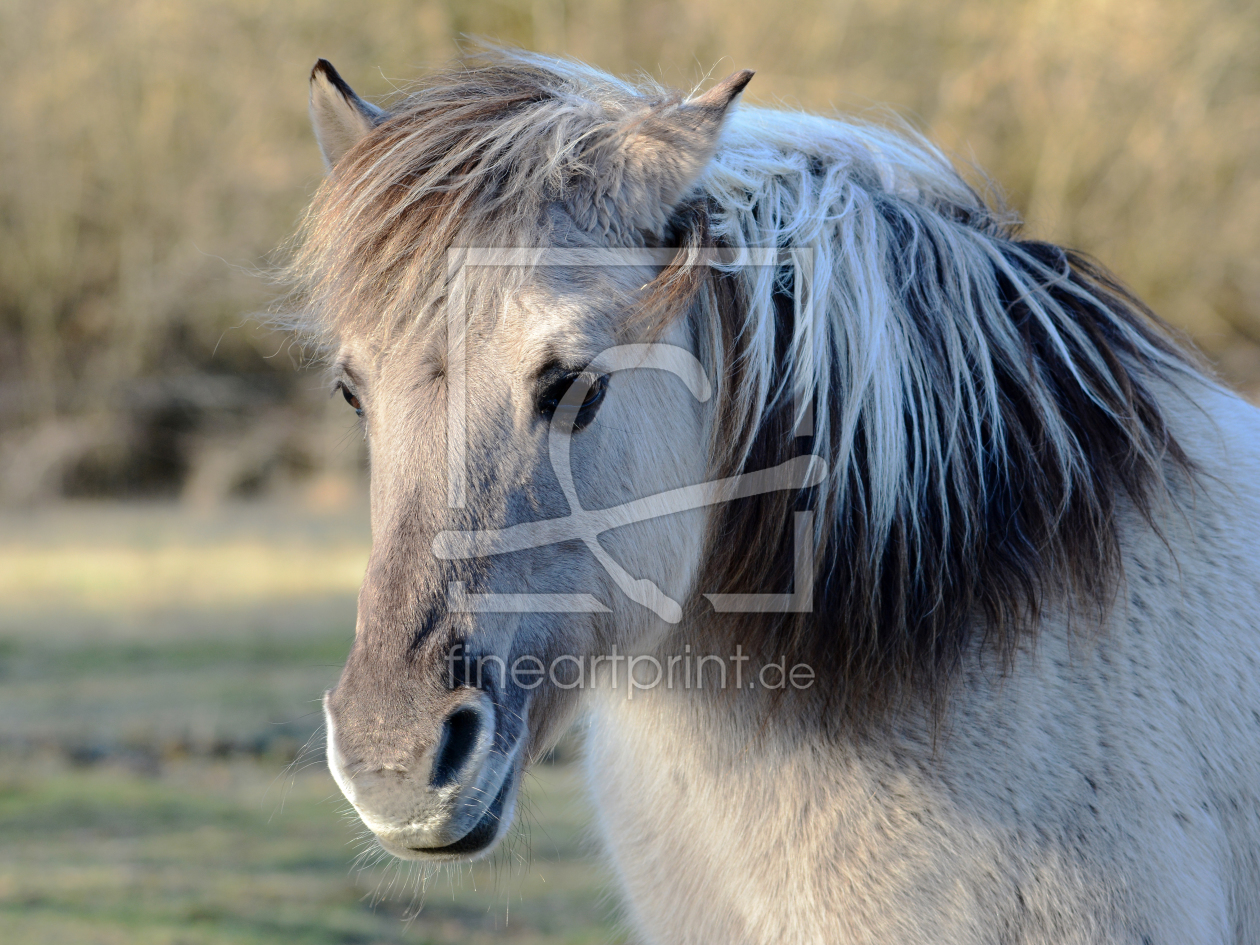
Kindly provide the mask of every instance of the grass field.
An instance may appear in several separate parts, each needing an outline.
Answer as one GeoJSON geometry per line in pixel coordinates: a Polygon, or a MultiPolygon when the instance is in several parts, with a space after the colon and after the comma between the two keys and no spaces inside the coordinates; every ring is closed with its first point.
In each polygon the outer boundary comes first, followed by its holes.
{"type": "Polygon", "coordinates": [[[201,515],[173,506],[69,506],[0,517],[0,943],[37,943],[432,943],[494,941],[564,943],[621,941],[605,877],[586,839],[589,814],[572,764],[541,765],[528,780],[515,834],[488,862],[425,876],[396,863],[355,856],[370,849],[323,766],[318,736],[304,753],[301,748],[318,729],[317,699],[336,677],[353,632],[354,593],[368,550],[364,510],[315,517],[299,509],[249,505],[201,515]]]}

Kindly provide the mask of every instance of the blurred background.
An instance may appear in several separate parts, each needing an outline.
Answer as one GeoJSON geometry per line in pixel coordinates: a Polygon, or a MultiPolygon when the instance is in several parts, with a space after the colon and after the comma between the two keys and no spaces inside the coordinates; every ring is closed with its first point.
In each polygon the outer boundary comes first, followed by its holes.
{"type": "Polygon", "coordinates": [[[1260,401],[1260,11],[1254,0],[804,0],[791,4],[721,0],[375,0],[374,4],[249,0],[11,0],[0,5],[0,429],[0,939],[6,942],[618,942],[622,935],[589,842],[569,747],[533,778],[522,829],[494,864],[436,877],[421,898],[419,876],[382,865],[350,870],[358,835],[306,740],[318,729],[318,697],[335,679],[353,631],[354,596],[368,551],[363,446],[350,414],[291,341],[258,321],[277,293],[268,276],[323,172],[306,118],[306,77],[316,56],[329,57],[362,95],[379,100],[455,54],[464,35],[570,55],[623,74],[646,72],[684,89],[742,67],[758,70],[745,98],[751,103],[909,119],[962,162],[983,167],[1035,235],[1091,252],[1185,333],[1244,396],[1260,401]]]}

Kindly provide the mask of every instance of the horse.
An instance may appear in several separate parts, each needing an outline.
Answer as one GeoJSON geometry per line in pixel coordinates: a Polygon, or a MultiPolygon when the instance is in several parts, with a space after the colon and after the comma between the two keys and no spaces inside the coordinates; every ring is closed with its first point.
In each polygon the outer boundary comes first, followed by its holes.
{"type": "Polygon", "coordinates": [[[577,719],[584,728],[584,767],[604,848],[637,936],[658,943],[1239,943],[1260,941],[1260,421],[1117,277],[1084,255],[1022,235],[1019,219],[967,181],[942,152],[913,130],[737,104],[753,73],[743,70],[693,96],[540,54],[490,49],[425,78],[386,108],[363,101],[323,59],[310,74],[310,114],[328,172],[293,243],[282,318],[327,359],[331,387],[359,414],[369,450],[372,541],[349,659],[324,701],[329,769],[383,850],[403,859],[448,863],[486,855],[510,829],[521,777],[577,719]]]}

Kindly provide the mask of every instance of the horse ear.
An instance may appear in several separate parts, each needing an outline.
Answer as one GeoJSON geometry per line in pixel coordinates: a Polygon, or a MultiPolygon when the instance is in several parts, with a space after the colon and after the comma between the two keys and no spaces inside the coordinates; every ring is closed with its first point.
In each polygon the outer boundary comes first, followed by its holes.
{"type": "Polygon", "coordinates": [[[314,131],[326,166],[330,171],[338,160],[365,135],[388,117],[386,112],[360,98],[342,78],[329,61],[320,58],[311,71],[310,83],[309,111],[314,131]]]}
{"type": "Polygon", "coordinates": [[[636,116],[604,144],[612,151],[596,154],[592,169],[595,179],[593,191],[581,195],[576,202],[577,222],[588,229],[614,230],[623,227],[655,235],[661,234],[674,207],[685,197],[713,155],[729,107],[755,74],[750,70],[742,70],[727,77],[705,93],[693,99],[654,108],[644,116],[636,116]]]}

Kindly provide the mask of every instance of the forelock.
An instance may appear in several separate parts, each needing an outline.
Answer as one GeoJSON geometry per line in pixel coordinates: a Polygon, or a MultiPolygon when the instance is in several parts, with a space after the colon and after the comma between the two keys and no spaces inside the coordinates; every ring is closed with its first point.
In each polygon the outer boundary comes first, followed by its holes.
{"type": "MultiPolygon", "coordinates": [[[[405,336],[431,323],[445,296],[451,262],[448,251],[462,247],[533,247],[581,239],[581,232],[557,232],[557,222],[566,222],[552,210],[583,178],[600,172],[586,157],[589,143],[668,94],[651,83],[632,85],[580,64],[496,49],[423,79],[391,107],[390,117],[359,141],[324,182],[304,218],[284,277],[291,288],[281,320],[319,348],[327,348],[348,335],[383,339],[405,336]]],[[[472,273],[473,281],[487,282],[486,273],[472,273]]]]}

